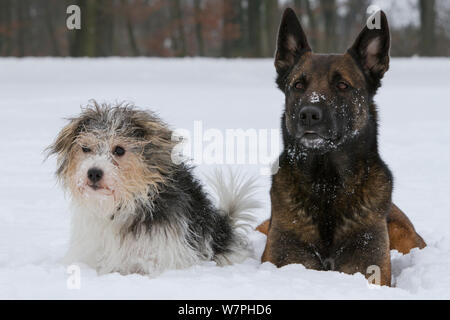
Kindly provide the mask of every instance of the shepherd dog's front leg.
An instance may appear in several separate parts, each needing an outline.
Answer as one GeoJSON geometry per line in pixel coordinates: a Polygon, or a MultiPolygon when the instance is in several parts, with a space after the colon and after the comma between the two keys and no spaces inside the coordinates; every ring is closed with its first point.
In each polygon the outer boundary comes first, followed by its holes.
{"type": "Polygon", "coordinates": [[[299,263],[310,269],[322,270],[322,265],[320,260],[314,252],[309,244],[299,239],[298,236],[290,231],[280,230],[275,227],[273,227],[269,233],[265,248],[261,260],[263,262],[270,262],[279,267],[294,263],[299,263]]]}
{"type": "Polygon", "coordinates": [[[336,254],[334,261],[334,270],[346,273],[353,274],[359,272],[369,279],[369,283],[391,286],[391,268],[390,257],[389,240],[386,223],[355,232],[353,235],[348,235],[346,240],[335,250],[336,254]]]}

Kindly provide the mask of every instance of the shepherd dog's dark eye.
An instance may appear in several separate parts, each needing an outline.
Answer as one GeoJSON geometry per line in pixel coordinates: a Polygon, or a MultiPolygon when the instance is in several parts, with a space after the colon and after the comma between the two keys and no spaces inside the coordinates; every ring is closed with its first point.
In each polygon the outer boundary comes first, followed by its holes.
{"type": "Polygon", "coordinates": [[[120,146],[116,146],[113,151],[114,155],[120,156],[119,157],[124,155],[125,154],[125,150],[124,148],[120,146]]]}
{"type": "Polygon", "coordinates": [[[82,149],[82,150],[84,153],[88,153],[91,152],[91,149],[87,147],[83,146],[82,149]]]}
{"type": "Polygon", "coordinates": [[[294,84],[295,89],[300,90],[304,90],[305,88],[305,86],[303,82],[301,81],[299,81],[294,84]]]}
{"type": "Polygon", "coordinates": [[[340,90],[345,90],[349,88],[349,85],[346,83],[342,81],[340,81],[339,83],[338,81],[337,88],[340,90]]]}

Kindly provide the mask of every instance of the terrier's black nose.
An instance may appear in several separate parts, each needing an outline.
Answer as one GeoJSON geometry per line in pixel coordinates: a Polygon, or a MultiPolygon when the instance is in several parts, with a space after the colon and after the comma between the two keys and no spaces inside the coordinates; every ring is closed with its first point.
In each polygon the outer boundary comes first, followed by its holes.
{"type": "Polygon", "coordinates": [[[87,174],[88,178],[92,183],[96,183],[96,182],[100,181],[103,175],[103,171],[100,169],[96,168],[92,168],[88,170],[87,174]]]}
{"type": "Polygon", "coordinates": [[[299,113],[300,121],[303,126],[312,126],[321,122],[322,118],[322,111],[319,107],[315,106],[304,106],[306,107],[301,108],[299,113]]]}

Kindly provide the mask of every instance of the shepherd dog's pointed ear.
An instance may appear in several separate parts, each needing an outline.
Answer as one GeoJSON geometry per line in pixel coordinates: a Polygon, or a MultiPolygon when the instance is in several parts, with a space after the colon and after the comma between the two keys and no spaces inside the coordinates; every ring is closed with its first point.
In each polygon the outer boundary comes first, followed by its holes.
{"type": "Polygon", "coordinates": [[[275,66],[279,76],[283,75],[291,67],[295,64],[300,56],[311,49],[309,45],[305,34],[295,13],[291,8],[285,9],[279,28],[277,43],[277,48],[275,56],[275,66]]]}
{"type": "Polygon", "coordinates": [[[373,83],[375,89],[379,87],[382,77],[389,67],[389,59],[390,37],[388,22],[385,14],[383,11],[379,11],[374,14],[375,22],[372,29],[368,28],[367,24],[358,36],[353,45],[347,51],[358,63],[366,75],[373,83]]]}

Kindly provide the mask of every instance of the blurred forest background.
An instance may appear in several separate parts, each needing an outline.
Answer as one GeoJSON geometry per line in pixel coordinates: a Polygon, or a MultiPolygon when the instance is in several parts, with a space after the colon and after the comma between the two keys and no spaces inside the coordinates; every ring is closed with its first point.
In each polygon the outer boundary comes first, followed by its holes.
{"type": "Polygon", "coordinates": [[[272,57],[275,49],[276,34],[282,11],[287,6],[294,8],[307,32],[310,43],[315,52],[343,52],[351,43],[367,19],[366,10],[371,3],[379,4],[387,12],[391,27],[392,45],[391,56],[450,56],[450,0],[398,0],[394,1],[344,0],[74,0],[0,0],[0,56],[88,56],[92,57],[113,56],[154,56],[173,57],[196,56],[221,57],[272,57]],[[77,4],[81,9],[81,30],[69,30],[66,26],[67,6],[77,4]]]}

